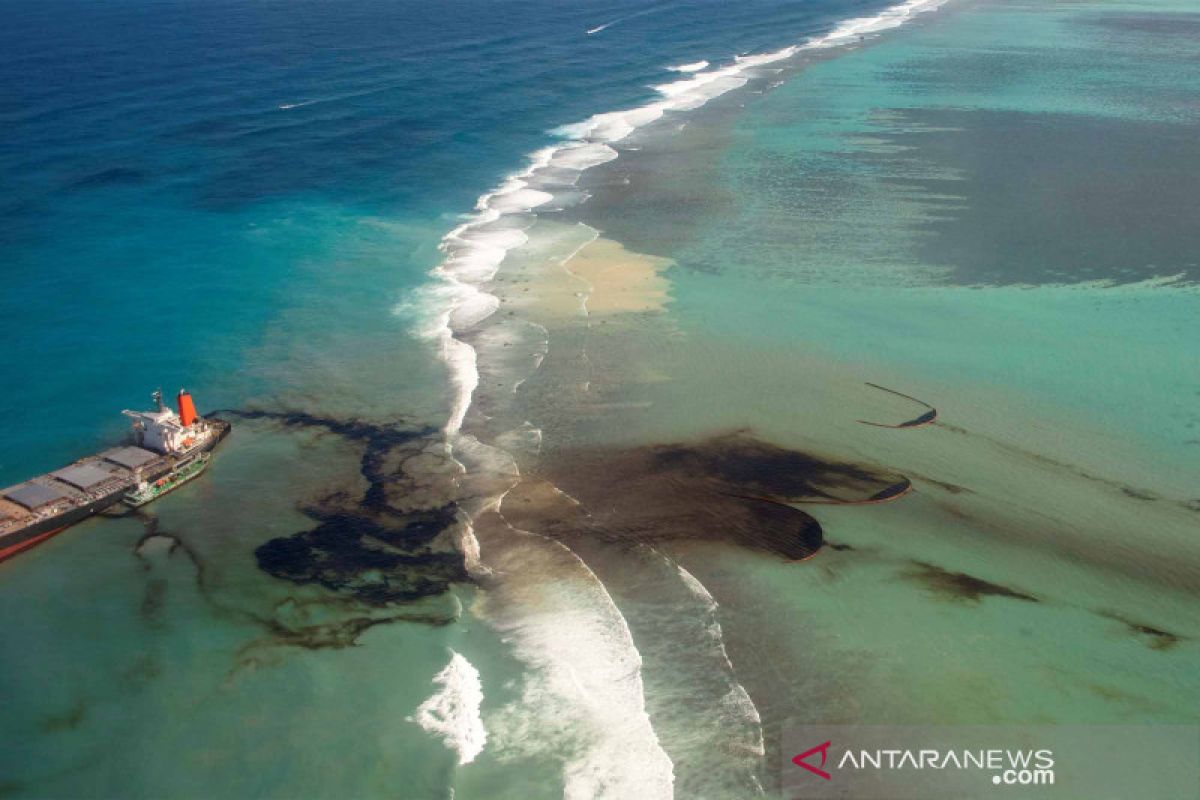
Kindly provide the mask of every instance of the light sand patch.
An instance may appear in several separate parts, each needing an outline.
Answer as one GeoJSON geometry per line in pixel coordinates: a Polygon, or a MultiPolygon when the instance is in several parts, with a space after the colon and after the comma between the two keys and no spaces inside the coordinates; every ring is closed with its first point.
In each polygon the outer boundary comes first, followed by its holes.
{"type": "Polygon", "coordinates": [[[663,311],[668,297],[669,282],[662,276],[662,271],[671,264],[671,260],[628,251],[621,243],[608,239],[598,238],[582,248],[562,265],[564,269],[587,284],[586,296],[581,298],[583,306],[589,314],[610,314],[663,311]]]}
{"type": "Polygon", "coordinates": [[[565,225],[549,220],[539,220],[530,231],[530,242],[510,252],[488,291],[499,297],[502,314],[517,314],[523,319],[557,328],[566,320],[584,321],[590,315],[613,315],[660,312],[668,301],[670,284],[662,274],[673,261],[627,250],[621,243],[600,237],[597,231],[584,224],[565,225]]]}

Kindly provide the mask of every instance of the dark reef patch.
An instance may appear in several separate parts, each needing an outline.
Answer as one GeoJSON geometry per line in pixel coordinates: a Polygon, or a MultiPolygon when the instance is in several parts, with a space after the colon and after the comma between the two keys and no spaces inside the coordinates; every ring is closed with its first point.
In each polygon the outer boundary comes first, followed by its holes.
{"type": "MultiPolygon", "coordinates": [[[[888,128],[876,134],[893,147],[864,155],[896,189],[933,199],[949,195],[962,200],[920,224],[922,234],[912,255],[922,263],[947,267],[953,282],[964,285],[1027,285],[1106,281],[1123,284],[1178,274],[1184,284],[1200,281],[1200,228],[1182,209],[1194,207],[1195,173],[1178,167],[1200,159],[1200,142],[1189,125],[1180,122],[1107,116],[986,109],[895,109],[888,128]],[[913,160],[935,167],[939,177],[910,178],[913,160]]],[[[963,76],[946,73],[937,77],[960,82],[963,76]]],[[[995,76],[1010,67],[997,59],[995,76]]],[[[959,66],[949,60],[938,69],[953,70],[959,66]]],[[[1188,102],[1181,88],[1176,103],[1188,102]]]]}
{"type": "Polygon", "coordinates": [[[47,732],[63,732],[77,729],[86,717],[87,707],[83,700],[76,700],[69,709],[60,714],[51,715],[46,717],[42,724],[43,730],[47,732]]]}
{"type": "Polygon", "coordinates": [[[164,607],[167,589],[167,581],[161,578],[153,578],[147,583],[146,592],[143,598],[140,610],[143,616],[149,618],[154,618],[158,616],[164,607]]]}
{"type": "Polygon", "coordinates": [[[1200,15],[1188,13],[1159,12],[1144,14],[1126,12],[1089,15],[1082,18],[1084,23],[1107,29],[1114,35],[1125,37],[1135,34],[1145,35],[1148,41],[1153,36],[1153,44],[1158,47],[1164,37],[1176,37],[1192,42],[1200,38],[1200,15]]]}
{"type": "Polygon", "coordinates": [[[146,653],[136,655],[130,664],[121,670],[121,679],[133,686],[138,687],[146,685],[159,678],[164,672],[164,667],[157,657],[146,653]]]}
{"type": "Polygon", "coordinates": [[[903,577],[920,583],[927,589],[940,596],[959,601],[977,603],[987,596],[994,596],[1035,603],[1040,602],[1038,598],[1012,588],[997,584],[960,572],[953,572],[926,562],[914,561],[914,568],[903,573],[903,577]]]}

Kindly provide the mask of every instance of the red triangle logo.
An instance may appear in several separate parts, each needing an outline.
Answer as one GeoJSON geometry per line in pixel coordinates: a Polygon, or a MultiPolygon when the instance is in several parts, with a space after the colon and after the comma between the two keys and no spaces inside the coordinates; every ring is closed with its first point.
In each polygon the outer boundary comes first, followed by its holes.
{"type": "Polygon", "coordinates": [[[820,767],[824,767],[827,760],[827,753],[828,749],[831,745],[831,740],[814,747],[796,756],[792,760],[793,763],[826,780],[831,780],[831,774],[804,761],[819,752],[820,754],[820,767]]]}

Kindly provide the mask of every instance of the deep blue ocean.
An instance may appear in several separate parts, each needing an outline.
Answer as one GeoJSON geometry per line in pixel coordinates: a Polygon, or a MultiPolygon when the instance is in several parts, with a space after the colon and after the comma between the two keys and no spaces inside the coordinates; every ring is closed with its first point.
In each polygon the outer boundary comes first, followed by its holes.
{"type": "Polygon", "coordinates": [[[151,389],[186,386],[197,395],[202,410],[243,405],[249,399],[358,379],[334,368],[303,378],[303,365],[375,342],[395,360],[361,367],[361,374],[388,373],[400,393],[441,380],[438,370],[411,353],[391,311],[437,262],[436,242],[483,192],[520,165],[525,154],[554,139],[549,130],[597,112],[644,103],[669,66],[706,59],[714,63],[790,44],[884,3],[847,0],[634,2],[460,1],[433,4],[403,0],[237,2],[7,0],[0,10],[0,269],[5,287],[0,296],[0,486],[80,457],[121,435],[120,408],[145,406],[151,389]],[[319,353],[295,353],[298,340],[319,353]]]}

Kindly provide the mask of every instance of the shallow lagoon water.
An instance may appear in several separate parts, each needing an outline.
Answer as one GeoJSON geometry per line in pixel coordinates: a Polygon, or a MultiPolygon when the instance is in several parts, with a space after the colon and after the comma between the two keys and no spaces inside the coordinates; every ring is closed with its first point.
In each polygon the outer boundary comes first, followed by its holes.
{"type": "MultiPolygon", "coordinates": [[[[1194,722],[1196,608],[1200,558],[1195,542],[1197,304],[1188,202],[1198,183],[1188,150],[1197,123],[1191,106],[1167,101],[1186,42],[1162,46],[1153,20],[1178,19],[1178,6],[981,4],[948,9],[876,43],[807,65],[712,104],[685,125],[647,130],[633,153],[587,176],[597,196],[572,216],[631,248],[669,260],[670,300],[664,315],[582,321],[555,339],[538,376],[524,383],[527,407],[544,429],[547,473],[591,509],[620,508],[622,491],[591,493],[576,454],[606,447],[620,465],[623,451],[745,429],[778,444],[883,467],[912,477],[917,491],[900,501],[873,507],[812,510],[834,546],[802,566],[697,543],[671,551],[715,598],[734,672],[758,707],[771,756],[772,736],[786,720],[872,722],[1194,722]],[[913,395],[939,408],[939,422],[927,428],[889,432],[857,424],[860,419],[901,422],[922,409],[868,387],[869,381],[913,395]],[[664,208],[662,227],[645,224],[664,208]]],[[[628,576],[615,580],[634,609],[645,589],[628,576]]],[[[593,556],[617,574],[628,553],[593,556]]]]}

